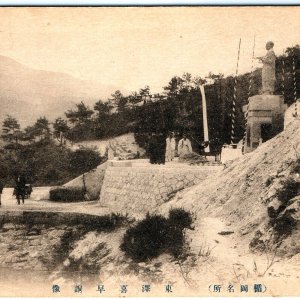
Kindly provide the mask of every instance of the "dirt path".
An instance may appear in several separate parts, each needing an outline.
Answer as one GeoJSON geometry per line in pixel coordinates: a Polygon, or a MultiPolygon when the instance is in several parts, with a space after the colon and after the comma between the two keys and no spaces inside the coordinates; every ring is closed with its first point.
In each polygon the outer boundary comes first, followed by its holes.
{"type": "MultiPolygon", "coordinates": [[[[192,280],[201,291],[203,287],[216,284],[220,284],[223,289],[222,296],[233,296],[227,289],[229,285],[233,285],[237,292],[240,293],[240,284],[248,284],[250,289],[249,294],[254,295],[253,290],[253,284],[259,283],[266,287],[267,291],[263,295],[277,296],[280,295],[297,295],[297,289],[295,288],[299,282],[300,263],[300,255],[291,259],[284,259],[280,258],[273,253],[251,253],[248,248],[247,244],[240,242],[237,234],[231,226],[217,218],[213,217],[204,217],[202,220],[195,224],[198,228],[197,232],[191,230],[187,234],[190,240],[191,251],[197,254],[198,259],[197,266],[189,275],[192,280]],[[285,290],[283,294],[282,286],[285,290]]],[[[234,296],[238,295],[235,292],[234,296]]]]}
{"type": "Polygon", "coordinates": [[[241,256],[230,233],[232,229],[221,221],[222,220],[212,217],[206,217],[194,225],[198,228],[197,232],[189,231],[191,249],[192,253],[195,253],[200,260],[200,268],[203,267],[202,263],[204,263],[207,272],[200,272],[205,274],[206,279],[210,278],[212,282],[226,284],[234,278],[234,274],[232,266],[233,262],[239,263],[241,259],[241,256]],[[226,233],[223,235],[218,233],[226,233]]]}

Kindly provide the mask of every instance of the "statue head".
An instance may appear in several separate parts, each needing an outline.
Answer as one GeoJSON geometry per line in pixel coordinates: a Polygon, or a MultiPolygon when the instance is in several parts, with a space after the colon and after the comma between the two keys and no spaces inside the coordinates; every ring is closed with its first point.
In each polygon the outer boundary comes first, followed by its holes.
{"type": "Polygon", "coordinates": [[[266,50],[269,50],[273,48],[274,47],[274,43],[272,41],[268,41],[266,44],[266,50]]]}

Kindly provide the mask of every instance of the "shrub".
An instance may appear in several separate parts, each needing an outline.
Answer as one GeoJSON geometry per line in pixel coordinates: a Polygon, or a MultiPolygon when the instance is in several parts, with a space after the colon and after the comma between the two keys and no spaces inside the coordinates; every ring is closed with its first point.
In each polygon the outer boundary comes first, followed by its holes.
{"type": "Polygon", "coordinates": [[[291,199],[297,196],[300,192],[300,182],[293,180],[295,179],[289,178],[288,178],[284,183],[282,188],[281,189],[277,191],[277,196],[278,200],[285,204],[287,202],[291,199]]]}
{"type": "Polygon", "coordinates": [[[53,201],[70,202],[83,201],[84,199],[84,192],[82,188],[76,187],[55,187],[57,188],[52,188],[50,191],[50,200],[53,201]]]}
{"type": "Polygon", "coordinates": [[[125,234],[120,249],[125,252],[128,256],[137,261],[143,261],[157,257],[163,253],[169,253],[178,258],[182,253],[184,245],[184,238],[183,229],[187,227],[191,228],[192,219],[190,214],[182,209],[174,209],[169,212],[169,219],[164,218],[163,216],[155,215],[151,216],[147,214],[145,219],[139,222],[133,227],[128,229],[125,234]]]}
{"type": "Polygon", "coordinates": [[[292,173],[300,173],[300,159],[299,158],[295,161],[292,171],[292,173]]]}
{"type": "Polygon", "coordinates": [[[176,209],[171,209],[169,212],[169,228],[172,230],[168,230],[167,238],[168,242],[168,250],[173,256],[177,258],[179,257],[183,257],[185,238],[184,239],[183,229],[186,228],[193,229],[191,226],[193,221],[190,213],[181,208],[174,208],[176,209]]]}
{"type": "Polygon", "coordinates": [[[120,247],[126,254],[135,260],[139,261],[143,261],[149,259],[159,256],[165,250],[166,246],[167,219],[161,216],[151,216],[148,214],[144,220],[138,222],[136,226],[128,229],[125,234],[123,238],[123,242],[120,247]]]}
{"type": "Polygon", "coordinates": [[[169,212],[169,221],[172,226],[183,228],[189,228],[191,229],[192,222],[193,222],[191,214],[183,209],[184,208],[174,208],[176,209],[171,209],[169,212]]]}
{"type": "Polygon", "coordinates": [[[273,224],[274,229],[278,234],[280,236],[286,235],[284,236],[286,236],[291,234],[293,230],[297,227],[297,222],[290,214],[286,213],[283,213],[285,214],[279,216],[279,218],[277,218],[273,224]]]}

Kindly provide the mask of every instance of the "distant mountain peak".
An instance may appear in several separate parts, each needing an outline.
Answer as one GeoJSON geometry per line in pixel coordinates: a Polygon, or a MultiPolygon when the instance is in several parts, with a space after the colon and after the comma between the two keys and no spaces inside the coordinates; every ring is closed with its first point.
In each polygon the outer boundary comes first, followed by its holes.
{"type": "Polygon", "coordinates": [[[65,112],[73,107],[75,103],[83,101],[92,108],[94,103],[100,99],[106,100],[115,90],[120,89],[119,87],[109,86],[93,81],[82,80],[65,73],[40,70],[34,69],[20,63],[12,58],[0,55],[0,101],[1,105],[0,118],[0,122],[8,114],[14,115],[20,121],[21,125],[27,125],[34,122],[39,116],[46,116],[51,120],[59,116],[63,116],[65,112]]]}

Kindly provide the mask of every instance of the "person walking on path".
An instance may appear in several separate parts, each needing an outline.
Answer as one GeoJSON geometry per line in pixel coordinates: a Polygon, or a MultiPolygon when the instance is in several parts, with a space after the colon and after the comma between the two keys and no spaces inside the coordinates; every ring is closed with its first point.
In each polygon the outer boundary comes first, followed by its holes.
{"type": "Polygon", "coordinates": [[[26,195],[26,190],[25,185],[26,187],[26,181],[24,176],[22,175],[18,175],[16,179],[15,190],[16,194],[17,204],[20,205],[20,201],[22,198],[22,202],[24,205],[25,193],[26,195]]]}

